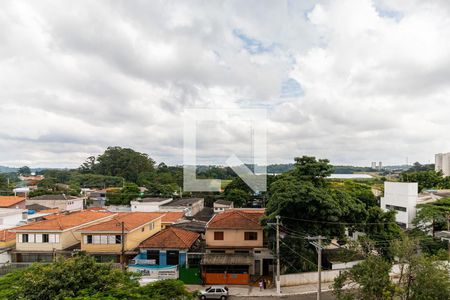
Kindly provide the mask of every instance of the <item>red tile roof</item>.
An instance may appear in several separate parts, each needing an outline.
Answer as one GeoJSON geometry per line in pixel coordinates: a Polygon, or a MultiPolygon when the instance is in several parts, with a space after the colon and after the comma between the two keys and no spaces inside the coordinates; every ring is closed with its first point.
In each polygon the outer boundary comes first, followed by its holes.
{"type": "Polygon", "coordinates": [[[83,228],[79,230],[83,232],[90,231],[99,231],[112,232],[121,231],[121,222],[124,222],[124,228],[126,232],[131,231],[151,221],[161,217],[161,214],[156,212],[126,212],[122,213],[116,213],[112,219],[89,226],[83,228]]]}
{"type": "Polygon", "coordinates": [[[165,223],[173,223],[183,218],[184,216],[184,212],[165,212],[160,214],[163,214],[162,222],[165,223]]]}
{"type": "Polygon", "coordinates": [[[139,246],[141,248],[160,248],[183,249],[187,249],[191,248],[194,243],[200,236],[200,234],[190,231],[178,228],[170,227],[160,232],[142,242],[139,246]]]}
{"type": "Polygon", "coordinates": [[[0,230],[0,242],[4,242],[8,241],[13,240],[16,238],[16,233],[12,232],[11,232],[7,229],[3,230],[0,230]]]}
{"type": "Polygon", "coordinates": [[[23,201],[25,201],[25,199],[24,197],[12,196],[0,196],[0,207],[6,208],[4,207],[10,207],[19,203],[23,201]]]}
{"type": "Polygon", "coordinates": [[[264,210],[254,209],[256,210],[246,209],[231,209],[224,212],[215,215],[207,224],[207,228],[228,229],[249,229],[258,230],[262,229],[260,222],[261,217],[264,215],[264,210]]]}
{"type": "Polygon", "coordinates": [[[115,215],[113,213],[107,212],[84,211],[81,211],[68,214],[61,214],[49,216],[45,220],[18,227],[14,229],[18,231],[50,230],[54,230],[58,231],[72,228],[104,218],[115,215]]]}

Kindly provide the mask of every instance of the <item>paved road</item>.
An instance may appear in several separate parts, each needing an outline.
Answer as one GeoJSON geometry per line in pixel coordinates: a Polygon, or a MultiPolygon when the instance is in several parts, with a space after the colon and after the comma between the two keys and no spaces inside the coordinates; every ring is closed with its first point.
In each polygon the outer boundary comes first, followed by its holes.
{"type": "MultiPolygon", "coordinates": [[[[269,297],[263,296],[254,297],[248,296],[232,296],[228,299],[231,300],[275,300],[279,299],[286,300],[316,300],[317,296],[314,292],[313,294],[302,295],[284,296],[280,297],[272,296],[267,296],[269,297]]],[[[332,294],[331,292],[323,292],[321,295],[321,300],[334,300],[336,299],[332,294]]]]}

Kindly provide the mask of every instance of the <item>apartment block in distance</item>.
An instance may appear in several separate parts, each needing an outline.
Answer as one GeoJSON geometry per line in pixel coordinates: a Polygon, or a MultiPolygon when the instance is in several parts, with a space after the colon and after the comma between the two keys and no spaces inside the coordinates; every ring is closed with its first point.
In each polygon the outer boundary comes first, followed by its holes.
{"type": "Polygon", "coordinates": [[[450,153],[439,153],[435,155],[435,169],[437,172],[442,171],[443,175],[446,176],[450,176],[450,153]]]}

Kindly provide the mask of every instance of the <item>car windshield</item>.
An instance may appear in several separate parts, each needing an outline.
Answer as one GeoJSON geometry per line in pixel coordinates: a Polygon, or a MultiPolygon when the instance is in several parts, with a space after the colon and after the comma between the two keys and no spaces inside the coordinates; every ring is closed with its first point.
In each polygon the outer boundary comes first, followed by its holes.
{"type": "Polygon", "coordinates": [[[209,287],[204,290],[207,292],[209,292],[211,289],[211,287],[209,287]]]}

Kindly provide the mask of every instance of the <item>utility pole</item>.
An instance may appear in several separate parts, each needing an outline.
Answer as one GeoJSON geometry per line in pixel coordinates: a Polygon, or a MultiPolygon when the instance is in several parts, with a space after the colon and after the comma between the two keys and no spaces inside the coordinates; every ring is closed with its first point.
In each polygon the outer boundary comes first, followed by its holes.
{"type": "Polygon", "coordinates": [[[125,270],[125,260],[124,255],[125,251],[124,242],[124,223],[122,220],[121,225],[121,260],[122,270],[125,270]]]}
{"type": "Polygon", "coordinates": [[[276,225],[276,261],[277,259],[276,273],[275,280],[277,292],[278,295],[281,295],[280,268],[280,248],[279,244],[280,240],[280,231],[279,233],[280,219],[281,218],[278,214],[276,217],[276,223],[266,223],[269,225],[276,225]]]}
{"type": "Polygon", "coordinates": [[[312,244],[316,249],[318,253],[318,285],[317,296],[317,300],[321,300],[321,282],[322,256],[322,241],[326,238],[320,235],[318,236],[313,237],[309,237],[306,239],[310,240],[310,244],[312,244]]]}
{"type": "Polygon", "coordinates": [[[280,217],[278,214],[276,217],[276,228],[277,232],[276,237],[276,241],[277,261],[277,267],[276,284],[277,294],[280,295],[281,293],[280,271],[280,248],[279,244],[280,236],[279,229],[280,221],[280,217]]]}

